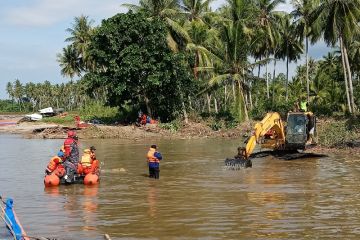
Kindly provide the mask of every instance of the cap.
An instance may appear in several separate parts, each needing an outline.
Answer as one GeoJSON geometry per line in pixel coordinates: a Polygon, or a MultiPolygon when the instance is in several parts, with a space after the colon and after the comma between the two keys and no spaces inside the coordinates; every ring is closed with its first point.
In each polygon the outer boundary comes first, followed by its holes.
{"type": "Polygon", "coordinates": [[[91,145],[90,150],[96,150],[96,149],[93,145],[92,147],[91,145]]]}
{"type": "Polygon", "coordinates": [[[156,150],[157,146],[155,145],[151,145],[151,148],[155,148],[156,150]]]}

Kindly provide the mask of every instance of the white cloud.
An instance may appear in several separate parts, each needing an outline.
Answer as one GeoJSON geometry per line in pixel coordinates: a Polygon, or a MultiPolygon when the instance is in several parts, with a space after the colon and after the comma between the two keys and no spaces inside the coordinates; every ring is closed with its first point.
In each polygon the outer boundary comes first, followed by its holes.
{"type": "Polygon", "coordinates": [[[4,15],[2,21],[10,24],[22,26],[28,26],[32,27],[37,26],[48,26],[76,16],[83,15],[91,16],[89,18],[109,16],[108,17],[120,12],[126,12],[127,9],[121,6],[124,3],[138,4],[138,0],[104,0],[102,1],[96,0],[38,0],[29,5],[29,3],[25,6],[8,9],[4,15]]]}

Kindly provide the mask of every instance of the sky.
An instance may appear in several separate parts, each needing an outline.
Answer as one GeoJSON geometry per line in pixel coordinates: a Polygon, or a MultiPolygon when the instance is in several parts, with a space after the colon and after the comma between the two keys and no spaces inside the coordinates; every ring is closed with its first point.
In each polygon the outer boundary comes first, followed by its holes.
{"type": "MultiPolygon", "coordinates": [[[[48,80],[52,83],[60,83],[69,81],[71,80],[61,76],[59,64],[56,60],[56,56],[68,43],[64,41],[69,35],[66,31],[67,28],[71,27],[75,17],[83,15],[87,16],[95,21],[95,25],[99,25],[102,20],[113,16],[118,13],[127,12],[127,8],[120,6],[124,3],[138,4],[138,0],[40,0],[1,0],[0,7],[0,99],[7,99],[6,86],[7,82],[12,82],[18,79],[23,83],[32,82],[36,83],[48,80]]],[[[323,42],[310,47],[309,52],[311,57],[318,59],[324,55],[329,51],[323,42]]],[[[215,9],[226,3],[226,0],[215,0],[212,4],[212,8],[215,9]]],[[[281,62],[277,64],[277,72],[286,72],[285,63],[281,62]]],[[[278,10],[291,11],[291,4],[283,4],[278,7],[278,10]]],[[[296,65],[297,64],[290,64],[290,74],[293,75],[296,65]]],[[[272,63],[268,68],[272,74],[272,63]]],[[[298,64],[303,63],[304,59],[298,62],[298,64]]]]}

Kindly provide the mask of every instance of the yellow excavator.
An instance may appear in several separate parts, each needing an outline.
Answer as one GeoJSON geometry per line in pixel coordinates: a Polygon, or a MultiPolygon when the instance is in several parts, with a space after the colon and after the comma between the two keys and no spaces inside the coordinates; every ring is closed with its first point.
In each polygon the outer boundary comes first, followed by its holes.
{"type": "Polygon", "coordinates": [[[317,140],[316,127],[316,116],[311,112],[289,112],[287,115],[287,122],[282,121],[280,114],[276,112],[268,112],[261,122],[255,124],[252,134],[245,140],[246,146],[238,148],[238,155],[230,159],[229,158],[225,159],[225,165],[231,169],[238,169],[252,167],[252,163],[250,158],[257,144],[262,148],[276,150],[271,152],[273,156],[282,156],[280,157],[287,160],[308,157],[322,157],[327,155],[310,153],[306,154],[297,152],[300,150],[305,150],[316,145],[317,140]]]}
{"type": "Polygon", "coordinates": [[[263,148],[287,152],[307,149],[310,146],[316,145],[316,118],[312,112],[289,112],[287,115],[287,122],[282,121],[280,114],[276,112],[268,112],[261,122],[255,124],[255,126],[251,135],[245,142],[247,146],[238,148],[238,155],[233,159],[225,159],[225,165],[232,167],[236,166],[245,167],[251,167],[252,164],[249,158],[258,143],[263,148]]]}
{"type": "Polygon", "coordinates": [[[244,159],[248,159],[254,150],[256,144],[260,144],[261,148],[264,148],[276,150],[305,150],[308,146],[312,146],[316,144],[315,138],[316,136],[316,118],[312,112],[289,112],[287,115],[287,119],[286,123],[282,121],[280,114],[276,112],[269,112],[260,123],[256,123],[252,134],[246,141],[246,147],[242,149],[242,154],[244,159]]]}

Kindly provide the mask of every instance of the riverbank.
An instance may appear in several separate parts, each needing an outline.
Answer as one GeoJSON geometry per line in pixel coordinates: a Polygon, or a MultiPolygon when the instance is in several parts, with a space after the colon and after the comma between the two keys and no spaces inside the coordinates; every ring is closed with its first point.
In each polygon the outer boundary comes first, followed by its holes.
{"type": "MultiPolygon", "coordinates": [[[[187,124],[181,123],[176,130],[162,127],[156,124],[148,124],[144,126],[128,125],[114,125],[92,124],[85,128],[81,129],[75,127],[75,124],[71,125],[64,125],[45,122],[34,122],[20,121],[14,125],[0,126],[0,133],[20,134],[26,138],[65,139],[69,129],[75,129],[80,139],[102,139],[111,138],[135,140],[144,139],[186,139],[209,138],[240,139],[250,135],[255,122],[246,122],[233,128],[223,128],[215,131],[205,122],[191,122],[187,124]]],[[[318,141],[318,145],[314,148],[310,152],[333,153],[351,153],[360,154],[360,132],[351,121],[343,119],[318,119],[317,123],[318,141]]],[[[6,117],[0,115],[0,119],[6,120],[6,117]]]]}
{"type": "Polygon", "coordinates": [[[76,128],[75,124],[72,126],[42,122],[27,122],[21,121],[14,125],[0,126],[0,133],[20,134],[27,138],[37,138],[60,139],[66,138],[66,134],[69,129],[76,130],[79,138],[94,139],[99,138],[103,139],[108,138],[131,139],[135,140],[139,139],[156,138],[181,139],[206,138],[238,138],[242,137],[251,130],[252,125],[249,123],[244,123],[237,127],[230,129],[222,129],[215,131],[204,123],[191,122],[188,124],[182,123],[178,130],[167,129],[163,128],[156,124],[148,124],[144,126],[128,125],[112,125],[92,124],[85,128],[76,128]]]}

